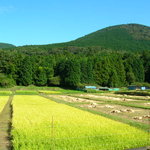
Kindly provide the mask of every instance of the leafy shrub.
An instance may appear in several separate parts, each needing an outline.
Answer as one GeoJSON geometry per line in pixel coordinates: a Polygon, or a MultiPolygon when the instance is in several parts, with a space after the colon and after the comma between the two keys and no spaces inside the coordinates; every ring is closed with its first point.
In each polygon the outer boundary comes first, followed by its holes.
{"type": "Polygon", "coordinates": [[[10,87],[14,85],[15,85],[15,81],[11,78],[2,73],[0,73],[0,87],[10,87]]]}
{"type": "Polygon", "coordinates": [[[37,91],[31,90],[17,90],[15,94],[18,95],[37,95],[39,93],[37,91]]]}
{"type": "Polygon", "coordinates": [[[150,83],[142,82],[136,82],[131,85],[140,86],[150,87],[150,83]]]}
{"type": "Polygon", "coordinates": [[[59,86],[60,84],[60,77],[58,76],[54,77],[53,77],[49,79],[48,84],[48,85],[59,86]]]}
{"type": "Polygon", "coordinates": [[[12,91],[0,91],[0,95],[11,95],[12,93],[12,91]]]}
{"type": "Polygon", "coordinates": [[[97,91],[93,89],[86,89],[86,92],[89,93],[97,93],[97,91]]]}

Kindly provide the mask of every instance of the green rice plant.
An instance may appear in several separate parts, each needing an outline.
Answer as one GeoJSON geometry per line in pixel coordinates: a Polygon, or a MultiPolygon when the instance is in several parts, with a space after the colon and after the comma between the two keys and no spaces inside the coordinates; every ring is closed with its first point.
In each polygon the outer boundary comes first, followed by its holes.
{"type": "Polygon", "coordinates": [[[0,95],[3,96],[7,95],[6,96],[13,94],[12,93],[12,91],[0,91],[0,95]]]}
{"type": "Polygon", "coordinates": [[[66,94],[71,94],[84,93],[84,91],[75,90],[65,89],[61,89],[60,92],[66,94]]]}
{"type": "Polygon", "coordinates": [[[37,91],[33,90],[16,90],[15,94],[18,95],[37,95],[39,93],[37,91]]]}
{"type": "Polygon", "coordinates": [[[11,130],[13,149],[16,150],[71,150],[121,150],[131,148],[146,146],[150,144],[149,137],[148,133],[139,129],[130,126],[101,116],[84,111],[67,105],[55,102],[39,96],[26,95],[22,96],[20,95],[16,95],[12,103],[13,109],[12,132],[11,130]]]}
{"type": "Polygon", "coordinates": [[[41,87],[33,85],[28,85],[30,86],[16,86],[15,89],[18,90],[59,90],[63,88],[57,87],[53,87],[41,86],[41,87]]]}
{"type": "Polygon", "coordinates": [[[88,89],[86,90],[85,91],[85,92],[90,93],[94,93],[98,92],[94,89],[88,89]]]}
{"type": "Polygon", "coordinates": [[[7,96],[0,96],[0,113],[1,113],[8,100],[9,97],[7,96]]]}
{"type": "Polygon", "coordinates": [[[46,90],[39,90],[39,93],[50,94],[73,94],[84,93],[84,91],[80,91],[76,90],[65,89],[59,88],[60,89],[56,89],[52,90],[54,89],[48,90],[50,89],[46,90]]]}
{"type": "Polygon", "coordinates": [[[37,92],[40,92],[38,93],[51,94],[60,94],[62,92],[58,91],[54,91],[50,90],[45,91],[47,90],[41,90],[37,92]]]}
{"type": "Polygon", "coordinates": [[[104,92],[105,94],[108,93],[112,93],[112,91],[105,91],[92,89],[86,89],[85,92],[88,93],[103,94],[104,92]]]}

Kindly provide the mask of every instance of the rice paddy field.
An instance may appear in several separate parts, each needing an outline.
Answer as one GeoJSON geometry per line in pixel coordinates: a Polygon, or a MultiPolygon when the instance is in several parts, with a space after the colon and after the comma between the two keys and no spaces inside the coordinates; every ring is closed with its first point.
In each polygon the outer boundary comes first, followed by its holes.
{"type": "Polygon", "coordinates": [[[15,96],[12,104],[13,106],[13,118],[12,123],[13,129],[11,133],[13,137],[13,145],[15,150],[34,150],[38,149],[43,150],[53,149],[64,150],[79,150],[77,149],[86,150],[84,149],[91,150],[121,150],[134,147],[144,146],[148,145],[148,134],[144,131],[135,128],[125,124],[114,121],[109,119],[80,110],[76,108],[71,107],[64,104],[60,104],[39,96],[31,96],[26,95],[22,96],[15,96]]]}
{"type": "Polygon", "coordinates": [[[54,91],[46,90],[48,91],[44,90],[40,90],[39,93],[50,94],[59,94],[63,92],[58,91],[54,91]]]}
{"type": "MultiPolygon", "coordinates": [[[[99,98],[97,94],[92,98],[85,93],[85,98],[83,93],[79,92],[71,90],[67,91],[68,90],[38,89],[37,90],[31,89],[18,89],[14,93],[13,92],[14,96],[11,102],[11,106],[12,110],[11,114],[12,118],[10,131],[9,135],[11,136],[10,141],[12,150],[125,150],[133,148],[145,147],[150,145],[150,135],[147,129],[137,127],[133,125],[119,121],[115,121],[114,119],[98,114],[88,111],[85,109],[80,108],[80,106],[92,106],[93,111],[98,111],[99,108],[104,111],[107,104],[102,101],[98,101],[96,98],[99,98]],[[93,107],[93,103],[95,105],[99,102],[97,107],[93,107]],[[98,105],[104,105],[103,110],[102,107],[98,107],[98,105]]],[[[9,96],[4,96],[0,96],[0,113],[1,113],[9,98],[9,96]]],[[[121,105],[119,108],[122,109],[121,107],[126,107],[121,105]]],[[[143,98],[145,104],[145,97],[141,97],[143,98]]],[[[144,109],[148,112],[148,108],[144,109]]],[[[116,109],[119,105],[119,103],[116,107],[116,109]]],[[[111,97],[115,97],[114,95],[111,97]]],[[[143,104],[142,102],[139,104],[143,104]]]]}

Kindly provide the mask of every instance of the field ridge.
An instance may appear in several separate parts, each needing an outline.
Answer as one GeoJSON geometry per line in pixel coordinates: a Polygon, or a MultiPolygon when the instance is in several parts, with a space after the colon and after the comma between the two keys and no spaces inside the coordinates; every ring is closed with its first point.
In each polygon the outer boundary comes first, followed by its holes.
{"type": "Polygon", "coordinates": [[[0,150],[7,150],[11,149],[10,134],[10,130],[11,126],[10,128],[11,123],[12,113],[11,103],[13,99],[13,95],[11,95],[3,110],[0,114],[0,150]]]}

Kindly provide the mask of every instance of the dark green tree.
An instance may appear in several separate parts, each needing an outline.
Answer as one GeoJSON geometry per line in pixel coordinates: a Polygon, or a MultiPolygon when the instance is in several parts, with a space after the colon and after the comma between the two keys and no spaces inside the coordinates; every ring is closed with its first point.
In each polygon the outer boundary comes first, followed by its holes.
{"type": "Polygon", "coordinates": [[[120,85],[119,81],[118,76],[116,71],[115,70],[111,72],[108,84],[109,87],[119,87],[119,83],[120,85]]]}
{"type": "Polygon", "coordinates": [[[32,64],[32,59],[31,61],[30,57],[26,56],[22,61],[21,65],[19,69],[19,73],[18,71],[19,75],[19,78],[18,79],[19,85],[25,85],[23,86],[31,85],[33,83],[33,79],[32,64]]]}
{"type": "Polygon", "coordinates": [[[64,80],[65,86],[68,86],[73,88],[78,86],[80,83],[80,65],[78,60],[74,58],[72,59],[70,59],[66,61],[64,70],[63,72],[65,76],[64,80]]]}
{"type": "Polygon", "coordinates": [[[103,86],[108,86],[111,69],[109,68],[111,67],[110,62],[108,57],[104,57],[98,61],[96,61],[94,68],[94,74],[95,82],[100,85],[103,86]]]}
{"type": "Polygon", "coordinates": [[[143,62],[144,69],[145,77],[145,82],[149,82],[150,84],[150,52],[148,51],[144,51],[141,56],[141,58],[143,62]]]}
{"type": "Polygon", "coordinates": [[[47,77],[45,69],[43,67],[39,67],[36,71],[36,77],[35,84],[38,86],[43,86],[47,84],[47,77]]]}

